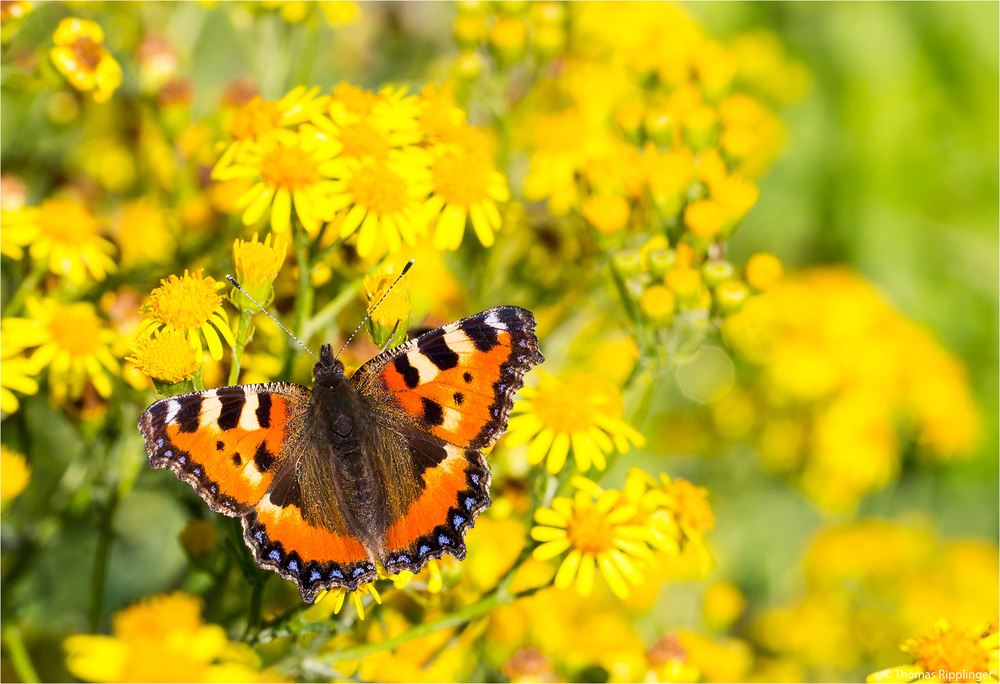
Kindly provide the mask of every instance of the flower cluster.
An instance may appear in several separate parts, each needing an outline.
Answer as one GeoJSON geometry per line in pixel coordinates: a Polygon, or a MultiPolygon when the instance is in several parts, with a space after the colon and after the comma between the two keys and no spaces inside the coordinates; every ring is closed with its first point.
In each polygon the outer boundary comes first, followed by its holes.
{"type": "Polygon", "coordinates": [[[933,635],[908,640],[901,645],[901,650],[913,658],[913,663],[883,670],[869,675],[867,682],[880,684],[919,680],[931,682],[1000,682],[1000,635],[995,621],[983,624],[971,629],[953,626],[946,620],[935,622],[933,635]]]}
{"type": "Polygon", "coordinates": [[[833,509],[851,509],[863,494],[883,487],[898,476],[905,444],[911,441],[928,461],[959,458],[974,446],[980,427],[964,368],[926,331],[895,312],[861,277],[843,269],[811,270],[783,281],[764,296],[753,297],[738,314],[727,319],[722,328],[724,339],[752,370],[745,390],[731,393],[712,408],[721,433],[737,438],[755,436],[762,459],[769,469],[794,474],[807,494],[822,506],[833,509]]]}
{"type": "Polygon", "coordinates": [[[807,590],[803,596],[768,610],[756,620],[752,637],[767,650],[794,659],[807,668],[854,667],[880,654],[891,653],[907,636],[924,632],[939,615],[958,625],[975,625],[996,619],[995,606],[1000,598],[995,580],[1000,572],[1000,557],[994,545],[972,540],[941,541],[924,526],[908,526],[876,520],[870,520],[828,528],[815,537],[805,554],[804,567],[807,590]],[[865,628],[873,623],[881,626],[877,631],[865,628]]]}
{"type": "Polygon", "coordinates": [[[289,230],[292,214],[313,239],[324,229],[329,240],[357,235],[356,250],[363,257],[400,250],[429,234],[437,249],[458,249],[468,222],[483,245],[490,246],[501,221],[497,204],[508,200],[507,180],[494,166],[491,142],[483,132],[465,122],[466,115],[455,103],[449,89],[429,86],[419,95],[408,95],[405,89],[386,88],[376,94],[343,82],[322,96],[318,88],[293,90],[280,101],[272,102],[254,98],[235,113],[228,127],[233,139],[212,173],[219,181],[238,180],[252,184],[236,201],[246,225],[254,224],[269,211],[271,229],[280,234],[289,230]]]}

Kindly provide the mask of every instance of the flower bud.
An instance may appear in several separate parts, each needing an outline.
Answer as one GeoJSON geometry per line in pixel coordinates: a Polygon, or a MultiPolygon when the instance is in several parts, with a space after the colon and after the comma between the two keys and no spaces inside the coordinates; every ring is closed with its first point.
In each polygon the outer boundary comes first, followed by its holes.
{"type": "Polygon", "coordinates": [[[616,269],[624,278],[630,278],[639,274],[642,266],[642,261],[639,252],[629,249],[621,251],[614,255],[613,262],[616,269]]]}
{"type": "Polygon", "coordinates": [[[755,291],[765,291],[771,288],[781,279],[783,270],[781,262],[773,254],[765,253],[759,253],[752,256],[748,261],[746,267],[746,280],[755,291]]]}
{"type": "Polygon", "coordinates": [[[719,313],[723,315],[729,315],[737,313],[740,310],[750,294],[749,289],[746,284],[739,280],[734,279],[720,283],[714,290],[715,305],[719,313]]]}
{"type": "Polygon", "coordinates": [[[677,266],[666,273],[664,280],[666,286],[676,294],[678,302],[684,308],[688,308],[698,300],[703,286],[701,275],[698,270],[688,267],[677,266]]]}
{"type": "Polygon", "coordinates": [[[484,42],[487,36],[487,27],[486,16],[479,14],[459,14],[456,18],[453,27],[453,35],[456,42],[460,48],[465,49],[473,48],[484,42]]]}
{"type": "Polygon", "coordinates": [[[731,263],[724,261],[708,261],[702,267],[702,273],[705,283],[710,287],[714,287],[725,281],[730,279],[734,276],[735,270],[731,263]]]}
{"type": "Polygon", "coordinates": [[[674,135],[674,122],[669,112],[664,108],[651,106],[647,109],[643,123],[647,138],[660,147],[668,147],[672,144],[674,135]]]}
{"type": "MultiPolygon", "coordinates": [[[[498,19],[489,32],[489,41],[491,50],[498,64],[507,66],[517,62],[524,56],[527,48],[527,26],[524,20],[516,17],[505,16],[498,19]]],[[[510,3],[501,3],[505,5],[510,3]]]]}
{"type": "MultiPolygon", "coordinates": [[[[282,237],[275,238],[272,243],[273,234],[268,234],[263,242],[258,241],[258,234],[256,232],[250,241],[236,240],[233,245],[233,260],[235,265],[237,281],[244,290],[263,307],[269,306],[273,297],[273,283],[284,261],[287,250],[287,241],[282,237]]],[[[242,310],[256,312],[258,307],[241,292],[235,288],[230,296],[232,303],[242,310]]]]}
{"type": "Polygon", "coordinates": [[[366,326],[374,344],[380,348],[386,345],[400,329],[405,331],[410,312],[410,303],[407,287],[408,281],[406,275],[393,287],[398,276],[394,273],[395,267],[391,264],[370,275],[365,277],[363,283],[363,291],[367,300],[369,317],[366,326]]]}
{"type": "Polygon", "coordinates": [[[654,284],[645,290],[639,300],[640,309],[649,322],[656,327],[668,327],[672,322],[674,313],[676,309],[676,299],[674,295],[667,287],[654,284]]]}
{"type": "Polygon", "coordinates": [[[686,144],[694,150],[700,150],[713,146],[716,137],[718,118],[714,108],[705,104],[701,104],[688,111],[684,119],[683,133],[686,144]]]}
{"type": "Polygon", "coordinates": [[[456,80],[463,81],[473,81],[482,73],[483,67],[483,58],[477,50],[466,50],[459,53],[451,68],[451,73],[456,80]]]}
{"type": "Polygon", "coordinates": [[[672,268],[676,265],[676,254],[673,250],[665,249],[653,250],[649,255],[649,268],[652,275],[656,278],[661,278],[672,268]]]}

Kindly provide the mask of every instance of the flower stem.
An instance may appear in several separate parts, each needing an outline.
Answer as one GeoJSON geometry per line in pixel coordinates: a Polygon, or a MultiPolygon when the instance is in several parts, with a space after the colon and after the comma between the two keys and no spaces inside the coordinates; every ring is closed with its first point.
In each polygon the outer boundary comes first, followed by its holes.
{"type": "Polygon", "coordinates": [[[46,270],[43,262],[38,260],[33,261],[31,269],[15,293],[3,308],[2,313],[3,317],[19,314],[28,295],[36,287],[46,270]]]}
{"type": "MultiPolygon", "coordinates": [[[[424,637],[436,631],[463,625],[483,615],[500,606],[531,595],[544,587],[534,587],[515,593],[509,592],[509,580],[513,573],[499,585],[495,591],[479,600],[459,610],[432,620],[422,622],[396,636],[374,643],[363,644],[336,652],[328,659],[333,663],[358,659],[375,652],[394,648],[410,641],[424,637]]],[[[338,674],[324,664],[313,662],[304,664],[305,668],[320,676],[330,678],[338,674]]]]}
{"type": "Polygon", "coordinates": [[[194,391],[204,391],[204,385],[201,372],[200,366],[191,379],[192,384],[194,391]]]}
{"type": "Polygon", "coordinates": [[[90,590],[90,601],[88,614],[90,632],[95,633],[99,630],[101,618],[103,614],[106,579],[107,565],[113,534],[113,522],[119,499],[117,491],[112,490],[99,520],[98,540],[90,590]]]}
{"type": "Polygon", "coordinates": [[[31,661],[30,656],[22,640],[20,630],[16,625],[9,624],[3,628],[3,639],[6,645],[8,654],[20,681],[27,683],[36,683],[40,681],[39,677],[31,661]]]}
{"type": "MultiPolygon", "coordinates": [[[[295,304],[293,330],[301,338],[304,333],[305,325],[312,313],[314,294],[311,284],[311,270],[308,255],[308,244],[309,238],[304,229],[297,227],[294,231],[294,246],[299,273],[298,291],[295,304]]],[[[308,342],[304,338],[302,342],[308,342]]]]}
{"type": "Polygon", "coordinates": [[[232,361],[229,375],[228,384],[233,385],[237,384],[241,363],[242,355],[245,349],[248,339],[251,318],[254,312],[244,308],[241,312],[235,343],[232,354],[232,361]]]}

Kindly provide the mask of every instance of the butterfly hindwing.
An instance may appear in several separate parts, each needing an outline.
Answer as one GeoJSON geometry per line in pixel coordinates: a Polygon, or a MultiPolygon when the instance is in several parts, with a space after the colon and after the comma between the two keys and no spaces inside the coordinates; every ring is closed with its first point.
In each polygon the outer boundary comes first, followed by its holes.
{"type": "Polygon", "coordinates": [[[321,469],[324,458],[322,446],[308,439],[302,443],[301,453],[290,456],[276,475],[266,495],[243,517],[244,537],[259,566],[273,570],[297,584],[304,601],[311,602],[320,590],[343,585],[353,591],[361,583],[375,578],[376,568],[363,542],[363,532],[352,528],[338,505],[333,484],[329,481],[330,471],[321,469]]]}
{"type": "Polygon", "coordinates": [[[170,468],[180,480],[190,483],[213,510],[232,516],[241,515],[254,506],[271,484],[287,444],[298,439],[309,403],[309,389],[290,383],[269,383],[221,388],[165,398],[154,403],[140,417],[139,424],[153,468],[170,468]]]}
{"type": "Polygon", "coordinates": [[[462,448],[480,449],[491,445],[505,431],[515,392],[523,385],[523,373],[544,360],[538,349],[534,317],[529,311],[515,306],[500,306],[432,331],[370,360],[355,373],[352,381],[364,397],[444,441],[462,448]]]}
{"type": "Polygon", "coordinates": [[[403,441],[407,470],[417,484],[411,499],[405,502],[404,513],[391,519],[386,527],[381,545],[380,559],[390,574],[406,570],[416,573],[430,560],[448,553],[462,560],[467,552],[464,541],[466,531],[473,526],[476,516],[490,506],[490,473],[488,465],[479,451],[448,444],[432,435],[397,424],[392,429],[398,431],[403,441]]]}

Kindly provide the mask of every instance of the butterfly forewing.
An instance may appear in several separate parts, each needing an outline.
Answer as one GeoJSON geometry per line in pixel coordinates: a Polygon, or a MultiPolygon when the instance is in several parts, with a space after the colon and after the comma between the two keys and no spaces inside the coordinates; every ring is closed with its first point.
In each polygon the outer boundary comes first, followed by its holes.
{"type": "Polygon", "coordinates": [[[502,306],[488,310],[430,332],[370,360],[355,373],[352,381],[364,397],[444,441],[459,447],[478,449],[491,445],[505,431],[515,392],[523,385],[523,373],[544,360],[538,349],[534,317],[529,311],[513,306],[502,306]]]}
{"type": "Polygon", "coordinates": [[[170,468],[182,480],[191,484],[214,510],[232,516],[242,515],[259,501],[270,485],[289,443],[301,439],[306,414],[309,408],[310,390],[292,383],[268,383],[215,389],[166,398],[152,404],[140,417],[139,426],[144,437],[152,468],[170,468]]]}

